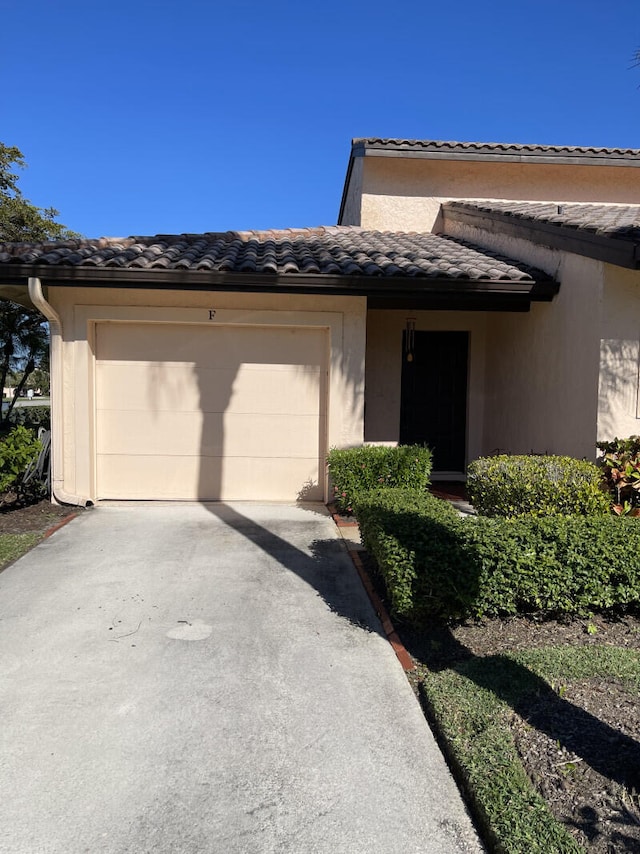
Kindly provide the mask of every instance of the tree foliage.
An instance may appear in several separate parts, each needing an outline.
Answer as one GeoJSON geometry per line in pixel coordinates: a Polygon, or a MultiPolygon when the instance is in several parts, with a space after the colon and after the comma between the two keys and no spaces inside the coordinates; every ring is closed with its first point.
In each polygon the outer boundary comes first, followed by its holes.
{"type": "Polygon", "coordinates": [[[19,177],[15,170],[27,167],[22,153],[16,146],[7,146],[0,142],[0,242],[39,242],[72,238],[79,236],[55,220],[59,212],[54,208],[40,208],[24,198],[18,186],[19,177]]]}
{"type": "MultiPolygon", "coordinates": [[[[17,384],[8,408],[0,413],[0,429],[6,426],[7,420],[21,392],[30,386],[30,377],[35,371],[48,372],[48,330],[46,321],[38,311],[21,306],[7,300],[0,299],[0,389],[4,389],[8,378],[17,378],[17,384]]],[[[26,164],[22,153],[17,147],[0,144],[0,242],[40,242],[73,238],[79,236],[55,220],[59,212],[52,208],[40,208],[24,198],[18,184],[19,177],[16,171],[25,168],[26,164]]]]}

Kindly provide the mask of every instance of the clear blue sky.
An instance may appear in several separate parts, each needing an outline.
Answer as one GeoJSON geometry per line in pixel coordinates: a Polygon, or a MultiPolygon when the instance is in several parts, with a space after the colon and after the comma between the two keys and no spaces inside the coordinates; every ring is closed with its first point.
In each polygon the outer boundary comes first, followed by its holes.
{"type": "Polygon", "coordinates": [[[2,0],[0,141],[21,148],[29,165],[19,183],[25,195],[37,205],[58,207],[61,221],[88,236],[168,233],[335,224],[352,137],[365,136],[640,147],[640,69],[631,69],[631,58],[640,45],[640,2],[623,0],[611,5],[594,0],[536,0],[380,2],[248,2],[81,0],[2,0]]]}

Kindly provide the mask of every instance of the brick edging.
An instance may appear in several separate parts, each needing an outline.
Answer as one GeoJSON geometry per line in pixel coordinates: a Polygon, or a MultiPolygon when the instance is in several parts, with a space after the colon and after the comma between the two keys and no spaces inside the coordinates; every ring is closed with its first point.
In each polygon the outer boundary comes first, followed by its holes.
{"type": "Polygon", "coordinates": [[[74,512],[65,517],[47,529],[44,533],[42,539],[48,538],[79,515],[77,512],[74,512]]]}
{"type": "Polygon", "coordinates": [[[391,645],[404,671],[408,672],[414,670],[416,666],[407,650],[402,643],[394,627],[385,605],[375,590],[372,582],[359,554],[355,551],[349,549],[348,552],[357,571],[373,607],[382,623],[383,630],[387,639],[391,645]]]}

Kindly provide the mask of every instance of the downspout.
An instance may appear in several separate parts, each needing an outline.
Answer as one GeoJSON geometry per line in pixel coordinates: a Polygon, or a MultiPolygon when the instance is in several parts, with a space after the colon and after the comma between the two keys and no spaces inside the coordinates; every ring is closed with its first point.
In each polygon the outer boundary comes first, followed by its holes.
{"type": "Polygon", "coordinates": [[[93,501],[87,498],[69,493],[64,490],[63,468],[64,452],[63,389],[62,336],[61,320],[54,308],[48,303],[44,296],[40,279],[31,276],[28,280],[28,290],[30,298],[35,307],[46,317],[50,325],[51,414],[51,434],[52,499],[58,503],[85,507],[93,505],[93,501]]]}

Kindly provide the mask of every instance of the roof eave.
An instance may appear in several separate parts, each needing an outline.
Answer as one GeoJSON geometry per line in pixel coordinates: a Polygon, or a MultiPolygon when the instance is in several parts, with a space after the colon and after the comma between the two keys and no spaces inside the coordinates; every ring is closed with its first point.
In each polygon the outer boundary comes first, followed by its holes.
{"type": "Polygon", "coordinates": [[[550,299],[557,293],[558,285],[551,277],[521,279],[471,279],[446,277],[354,276],[318,274],[268,274],[182,270],[101,268],[36,265],[0,265],[0,293],[3,284],[26,287],[28,277],[38,277],[45,285],[63,287],[103,287],[220,292],[323,294],[341,296],[404,296],[436,294],[517,295],[533,299],[550,299]]]}
{"type": "Polygon", "coordinates": [[[460,222],[490,233],[498,233],[580,255],[630,269],[640,269],[640,251],[636,241],[586,232],[572,227],[528,220],[504,212],[475,209],[460,202],[446,202],[442,205],[443,229],[446,233],[447,220],[460,222]]]}
{"type": "Polygon", "coordinates": [[[556,154],[545,152],[508,152],[503,150],[494,152],[471,150],[428,150],[401,144],[391,144],[371,143],[364,140],[358,140],[352,144],[351,160],[355,157],[386,157],[412,159],[424,159],[522,163],[548,165],[617,166],[636,168],[640,166],[640,158],[634,159],[628,156],[589,154],[583,152],[556,154]]]}

